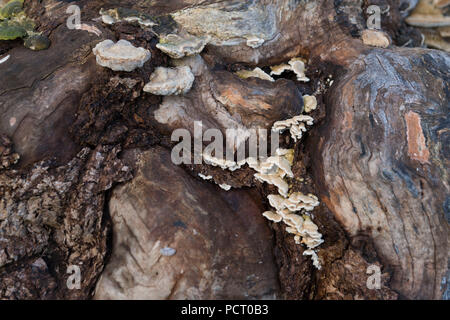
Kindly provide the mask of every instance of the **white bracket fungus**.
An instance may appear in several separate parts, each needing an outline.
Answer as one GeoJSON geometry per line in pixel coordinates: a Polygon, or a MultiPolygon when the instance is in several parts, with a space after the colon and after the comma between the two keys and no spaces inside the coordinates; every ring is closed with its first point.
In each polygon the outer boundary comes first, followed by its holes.
{"type": "Polygon", "coordinates": [[[304,255],[310,255],[313,262],[313,264],[316,268],[320,270],[321,268],[321,266],[318,257],[317,253],[313,250],[305,250],[303,254],[304,255]]]}
{"type": "Polygon", "coordinates": [[[312,211],[315,207],[319,205],[319,202],[317,197],[311,194],[305,195],[299,192],[291,194],[288,198],[283,197],[279,195],[269,195],[268,198],[269,202],[277,211],[281,211],[285,209],[294,212],[302,210],[308,211],[312,211]]]}
{"type": "Polygon", "coordinates": [[[232,187],[230,185],[226,184],[220,184],[214,181],[213,177],[210,175],[207,176],[202,174],[203,173],[198,173],[198,176],[204,180],[206,181],[210,181],[211,180],[215,183],[221,188],[227,191],[229,191],[232,187]]]}
{"type": "Polygon", "coordinates": [[[263,216],[267,218],[269,220],[278,223],[282,221],[283,217],[281,215],[274,213],[271,211],[267,211],[263,213],[263,216]]]}
{"type": "Polygon", "coordinates": [[[297,76],[297,80],[300,81],[304,82],[308,82],[311,80],[305,76],[305,64],[303,60],[299,58],[294,58],[289,61],[289,64],[294,72],[297,76]]]}
{"type": "MultiPolygon", "coordinates": [[[[283,222],[287,225],[286,231],[294,235],[295,244],[304,244],[307,248],[302,255],[310,255],[314,265],[317,269],[321,268],[318,256],[314,249],[323,243],[322,234],[318,231],[318,227],[311,219],[308,213],[320,204],[319,199],[314,195],[310,194],[306,195],[300,192],[294,192],[290,194],[289,180],[286,178],[295,178],[291,168],[294,162],[294,149],[286,149],[278,148],[273,156],[261,159],[250,157],[239,162],[215,157],[203,152],[203,161],[207,164],[227,170],[234,171],[239,169],[246,164],[257,172],[254,175],[255,179],[278,187],[279,195],[268,195],[269,204],[277,211],[267,211],[261,214],[268,219],[276,223],[283,222]]],[[[275,122],[272,128],[273,131],[279,131],[289,130],[295,142],[301,139],[303,133],[307,130],[306,125],[312,126],[315,120],[307,115],[299,115],[289,119],[275,122]]],[[[287,70],[291,70],[297,73],[299,81],[305,80],[304,73],[304,62],[299,59],[292,59],[288,64],[272,67],[272,74],[278,75],[287,70]]],[[[268,75],[257,67],[254,71],[239,71],[237,75],[243,78],[258,76],[263,78],[268,75]]],[[[315,96],[303,96],[306,113],[316,109],[317,101],[315,96]]],[[[199,173],[199,177],[205,180],[209,180],[213,178],[199,173]]],[[[225,190],[230,190],[231,186],[224,184],[218,185],[225,190]]]]}
{"type": "Polygon", "coordinates": [[[210,175],[207,176],[202,174],[203,173],[198,173],[198,176],[204,180],[207,180],[205,181],[213,179],[214,178],[210,175]]]}
{"type": "Polygon", "coordinates": [[[257,67],[253,70],[240,70],[236,72],[236,75],[243,79],[252,78],[250,77],[260,78],[260,79],[269,81],[274,82],[275,80],[269,75],[261,69],[258,67],[257,67]]]}
{"type": "Polygon", "coordinates": [[[119,8],[114,9],[110,9],[106,10],[102,9],[100,11],[101,19],[103,23],[110,25],[117,23],[121,21],[125,21],[131,23],[137,22],[141,27],[152,27],[158,24],[154,21],[153,21],[151,17],[140,13],[136,11],[119,8]]]}
{"type": "Polygon", "coordinates": [[[290,65],[286,64],[280,64],[282,65],[271,66],[271,75],[280,75],[286,71],[292,71],[292,69],[290,65]]]}
{"type": "Polygon", "coordinates": [[[274,174],[281,176],[283,179],[285,175],[287,175],[292,178],[294,176],[291,169],[292,162],[288,158],[290,155],[290,153],[287,153],[283,155],[272,156],[264,160],[259,161],[254,158],[250,158],[246,159],[247,164],[253,169],[259,173],[267,175],[274,174]]]}
{"type": "Polygon", "coordinates": [[[287,226],[286,229],[287,232],[294,235],[294,240],[296,244],[303,244],[308,248],[306,255],[311,255],[315,267],[319,269],[321,268],[317,255],[313,250],[321,244],[323,243],[322,235],[318,230],[317,224],[316,226],[309,216],[305,214],[302,216],[294,213],[302,210],[311,211],[319,204],[317,197],[310,195],[306,196],[300,193],[294,193],[289,198],[285,198],[278,195],[269,195],[268,198],[271,205],[276,209],[276,213],[269,211],[263,213],[263,216],[272,221],[277,222],[283,221],[287,226]]]}
{"type": "Polygon", "coordinates": [[[315,96],[305,95],[303,96],[304,104],[304,109],[306,113],[310,113],[311,112],[317,108],[317,100],[315,96]]]}
{"type": "Polygon", "coordinates": [[[279,121],[275,122],[272,128],[273,131],[281,132],[287,129],[289,129],[291,136],[294,140],[296,142],[302,138],[303,132],[307,131],[305,124],[312,126],[314,121],[312,117],[305,115],[299,115],[287,120],[279,121]]]}
{"type": "Polygon", "coordinates": [[[258,173],[254,175],[256,179],[262,182],[265,182],[269,184],[274,185],[277,187],[280,194],[286,197],[288,196],[289,188],[289,186],[287,182],[280,176],[276,174],[264,174],[258,173]]]}
{"type": "Polygon", "coordinates": [[[391,40],[388,35],[384,32],[379,30],[369,29],[367,29],[362,31],[362,40],[365,45],[376,47],[385,48],[389,47],[391,44],[391,40]]]}
{"type": "Polygon", "coordinates": [[[241,168],[246,162],[246,160],[240,161],[241,162],[236,162],[231,160],[223,159],[212,156],[206,153],[205,152],[202,156],[205,163],[216,167],[220,167],[221,169],[226,170],[234,171],[241,168]]]}
{"type": "Polygon", "coordinates": [[[161,67],[157,67],[150,77],[150,82],[146,84],[143,90],[147,92],[151,93],[155,95],[175,95],[186,94],[191,88],[193,84],[195,78],[189,66],[182,66],[184,67],[169,68],[161,67]]]}
{"type": "Polygon", "coordinates": [[[305,64],[302,58],[293,58],[287,63],[289,64],[284,64],[273,66],[271,68],[271,75],[280,75],[286,71],[293,71],[297,76],[297,81],[305,82],[309,82],[311,80],[305,76],[305,64]]]}
{"type": "Polygon", "coordinates": [[[219,184],[219,187],[225,190],[225,191],[229,191],[231,188],[231,186],[226,184],[219,184]]]}
{"type": "Polygon", "coordinates": [[[195,37],[190,35],[186,36],[182,36],[174,34],[170,34],[160,38],[160,40],[156,47],[174,59],[178,59],[182,58],[186,56],[192,56],[202,52],[204,48],[207,43],[207,39],[195,37]]]}
{"type": "Polygon", "coordinates": [[[96,60],[98,64],[104,67],[107,67],[115,71],[126,71],[130,72],[139,67],[142,67],[151,57],[150,51],[143,48],[134,47],[131,43],[125,40],[119,40],[116,44],[111,40],[104,40],[96,45],[92,52],[96,55],[96,60]]]}
{"type": "Polygon", "coordinates": [[[275,185],[278,189],[280,195],[269,195],[268,199],[271,206],[276,209],[276,212],[268,211],[264,212],[263,216],[269,220],[277,223],[283,221],[287,226],[286,231],[294,235],[295,244],[304,244],[308,249],[308,255],[311,255],[314,266],[319,269],[321,268],[317,255],[312,249],[323,243],[322,236],[318,231],[318,227],[314,224],[309,216],[305,214],[301,216],[295,213],[301,211],[306,212],[314,210],[320,203],[317,197],[311,194],[306,195],[300,192],[295,192],[289,195],[289,185],[284,179],[286,176],[292,178],[294,177],[291,167],[294,159],[294,149],[276,149],[277,156],[273,156],[261,161],[254,158],[248,158],[246,161],[248,165],[256,171],[255,178],[260,181],[275,185]],[[314,254],[309,254],[310,250],[314,254]]]}

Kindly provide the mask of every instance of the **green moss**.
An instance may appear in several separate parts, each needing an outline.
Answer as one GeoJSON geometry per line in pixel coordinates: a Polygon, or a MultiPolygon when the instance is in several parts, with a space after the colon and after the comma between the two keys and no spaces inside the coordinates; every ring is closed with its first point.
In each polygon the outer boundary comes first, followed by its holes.
{"type": "Polygon", "coordinates": [[[0,23],[0,40],[12,40],[25,37],[27,34],[27,32],[21,25],[9,22],[10,21],[4,21],[0,23]]]}
{"type": "Polygon", "coordinates": [[[22,26],[27,32],[31,33],[33,32],[35,28],[35,24],[33,20],[28,18],[23,12],[17,15],[9,20],[12,23],[22,26]]]}
{"type": "Polygon", "coordinates": [[[15,16],[23,11],[23,0],[13,0],[4,5],[0,10],[0,19],[4,20],[5,19],[9,19],[15,16]]]}
{"type": "Polygon", "coordinates": [[[38,34],[33,34],[25,39],[24,44],[24,46],[32,50],[36,51],[43,50],[47,49],[50,45],[50,41],[46,36],[38,34]]]}

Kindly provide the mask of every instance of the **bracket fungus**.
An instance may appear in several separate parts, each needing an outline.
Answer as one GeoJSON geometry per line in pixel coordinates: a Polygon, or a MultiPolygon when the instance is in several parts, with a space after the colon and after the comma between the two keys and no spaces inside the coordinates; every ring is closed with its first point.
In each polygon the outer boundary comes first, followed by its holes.
{"type": "Polygon", "coordinates": [[[252,158],[247,159],[247,164],[256,171],[255,179],[277,186],[280,195],[269,195],[268,198],[270,204],[277,212],[267,211],[262,214],[269,220],[277,223],[283,221],[287,226],[286,231],[294,235],[295,244],[303,244],[314,253],[310,254],[313,261],[314,266],[319,269],[321,268],[317,255],[312,249],[316,248],[323,243],[322,236],[317,227],[312,221],[307,212],[314,210],[320,203],[317,197],[311,194],[306,195],[300,192],[296,192],[289,194],[289,185],[285,178],[286,176],[290,178],[294,177],[291,167],[294,159],[294,149],[276,149],[277,156],[270,157],[262,161],[252,158]],[[296,212],[304,212],[303,216],[296,214],[296,212]]]}
{"type": "Polygon", "coordinates": [[[313,264],[316,268],[320,270],[321,268],[321,267],[317,253],[313,250],[312,250],[309,249],[304,251],[303,255],[307,255],[311,256],[311,258],[313,262],[313,264]]]}
{"type": "Polygon", "coordinates": [[[306,70],[304,61],[300,58],[294,58],[289,61],[289,65],[291,66],[292,70],[297,76],[297,80],[300,81],[304,82],[308,82],[311,80],[310,79],[306,77],[305,72],[306,70]]]}
{"type": "Polygon", "coordinates": [[[265,182],[269,184],[274,185],[277,187],[280,194],[286,197],[288,196],[289,188],[289,186],[287,182],[280,176],[276,174],[264,174],[258,173],[254,175],[256,179],[262,182],[265,182]]]}
{"type": "Polygon", "coordinates": [[[223,159],[212,156],[206,153],[203,153],[202,158],[203,156],[203,161],[207,164],[217,167],[219,167],[224,170],[234,171],[240,169],[246,162],[246,160],[240,161],[241,162],[236,162],[231,160],[223,159]]]}
{"type": "Polygon", "coordinates": [[[319,203],[318,198],[313,195],[306,195],[298,192],[293,194],[288,198],[277,195],[269,195],[268,198],[271,205],[276,209],[276,213],[269,211],[263,213],[263,216],[272,221],[277,222],[283,221],[287,226],[286,231],[289,233],[294,235],[294,240],[296,244],[303,244],[309,249],[305,251],[304,255],[311,255],[315,267],[319,269],[321,268],[317,255],[313,250],[323,243],[322,235],[318,230],[317,226],[306,213],[301,216],[295,213],[302,211],[312,211],[319,203]]]}
{"type": "Polygon", "coordinates": [[[115,71],[125,71],[130,72],[137,68],[141,67],[151,58],[151,54],[149,50],[142,48],[135,47],[129,42],[125,40],[119,40],[116,44],[111,40],[104,40],[96,45],[92,52],[95,54],[97,63],[103,67],[107,67],[115,71]]]}
{"type": "Polygon", "coordinates": [[[361,37],[364,44],[370,46],[376,47],[385,48],[389,47],[391,44],[391,40],[389,36],[384,32],[379,30],[369,29],[364,29],[362,33],[361,37]]]}
{"type": "Polygon", "coordinates": [[[292,69],[290,65],[286,64],[281,64],[279,65],[271,66],[271,71],[270,75],[280,75],[286,71],[291,71],[292,69]]]}
{"type": "Polygon", "coordinates": [[[252,77],[273,82],[275,81],[271,76],[258,67],[254,68],[256,69],[250,70],[240,70],[236,72],[236,75],[243,79],[251,78],[252,77]]]}
{"type": "Polygon", "coordinates": [[[412,26],[429,28],[430,27],[441,27],[450,26],[450,17],[444,15],[443,10],[446,7],[450,5],[447,1],[441,1],[441,2],[426,0],[421,0],[416,7],[412,12],[410,16],[405,19],[406,22],[412,26]]]}
{"type": "Polygon", "coordinates": [[[443,36],[441,32],[439,30],[433,29],[422,29],[421,32],[424,37],[424,42],[427,47],[439,49],[448,52],[450,52],[450,42],[444,39],[450,35],[444,36],[443,36]]]}
{"type": "Polygon", "coordinates": [[[172,68],[157,67],[150,77],[150,82],[146,84],[143,90],[147,92],[151,93],[155,95],[175,95],[186,94],[191,88],[193,84],[195,78],[189,66],[185,66],[172,68]]]}
{"type": "Polygon", "coordinates": [[[302,210],[308,211],[312,211],[317,206],[320,204],[317,197],[311,194],[305,195],[299,192],[294,192],[296,193],[291,194],[288,198],[277,195],[269,195],[268,198],[270,205],[276,209],[277,211],[281,211],[285,209],[294,212],[302,210]]]}
{"type": "Polygon", "coordinates": [[[157,25],[155,19],[148,15],[135,10],[124,8],[120,8],[108,9],[106,10],[102,8],[100,12],[102,22],[106,24],[111,25],[121,21],[124,21],[132,23],[137,23],[143,27],[151,27],[157,25]]]}
{"type": "Polygon", "coordinates": [[[188,7],[171,14],[172,18],[187,32],[196,36],[207,36],[210,38],[208,42],[214,46],[227,46],[244,44],[252,48],[259,48],[264,42],[275,38],[278,32],[275,11],[267,10],[266,5],[258,1],[252,1],[250,5],[238,2],[232,3],[228,10],[223,10],[220,4],[215,3],[194,7],[188,7]]]}
{"type": "Polygon", "coordinates": [[[210,175],[207,176],[201,173],[198,173],[198,176],[204,180],[211,180],[214,178],[210,175]]]}
{"type": "Polygon", "coordinates": [[[283,217],[281,215],[274,213],[271,211],[267,211],[263,213],[263,216],[267,218],[267,219],[276,223],[278,223],[282,221],[283,217]]]}
{"type": "Polygon", "coordinates": [[[219,184],[219,187],[226,191],[229,191],[232,187],[230,185],[226,184],[219,184]]]}
{"type": "Polygon", "coordinates": [[[438,49],[450,52],[450,42],[447,40],[450,35],[450,17],[448,14],[450,5],[450,1],[444,0],[436,0],[432,1],[428,0],[421,0],[412,12],[410,16],[405,19],[407,23],[413,26],[420,27],[420,31],[424,39],[424,44],[429,47],[438,49]]]}
{"type": "MultiPolygon", "coordinates": [[[[262,215],[269,220],[277,223],[284,222],[287,226],[286,231],[294,235],[294,240],[296,244],[304,244],[307,248],[305,255],[310,255],[314,266],[319,270],[321,267],[317,254],[313,250],[323,243],[322,234],[318,231],[318,227],[314,223],[308,213],[320,204],[319,200],[315,195],[311,194],[306,195],[300,192],[294,192],[290,194],[290,187],[286,178],[295,178],[291,168],[294,161],[294,150],[278,148],[273,156],[261,159],[250,157],[239,162],[217,158],[207,154],[203,153],[203,159],[207,164],[220,167],[225,170],[236,171],[246,164],[256,172],[254,176],[256,180],[276,186],[278,189],[279,195],[272,194],[268,196],[269,203],[274,208],[276,212],[270,211],[265,211],[262,215]],[[303,212],[302,216],[295,213],[303,212]]],[[[305,123],[312,126],[314,118],[304,115],[300,115],[290,119],[274,123],[274,130],[281,130],[290,129],[295,141],[301,138],[301,133],[306,130],[305,123]],[[291,130],[296,127],[297,129],[291,130]]],[[[315,97],[307,97],[310,108],[314,108],[317,104],[315,97]]],[[[204,179],[209,177],[198,174],[204,179]]],[[[227,184],[225,190],[229,189],[227,184]]]]}
{"type": "Polygon", "coordinates": [[[302,138],[303,132],[307,132],[306,125],[312,126],[315,120],[311,117],[306,115],[299,115],[287,120],[279,121],[275,122],[272,128],[273,132],[274,131],[282,132],[288,129],[290,132],[291,136],[294,140],[296,142],[302,138]]]}
{"type": "Polygon", "coordinates": [[[279,65],[271,66],[271,75],[280,75],[284,73],[286,71],[291,71],[295,73],[297,77],[297,81],[305,82],[309,82],[311,80],[310,79],[306,77],[305,73],[306,69],[304,60],[301,58],[293,58],[287,63],[289,64],[284,63],[279,65]]]}
{"type": "Polygon", "coordinates": [[[289,196],[288,195],[289,189],[289,184],[283,179],[287,176],[293,178],[294,176],[291,169],[292,164],[287,158],[288,152],[283,156],[278,155],[276,156],[272,156],[259,162],[257,159],[248,159],[247,164],[248,162],[249,166],[257,172],[254,176],[258,180],[269,184],[274,185],[278,188],[279,193],[285,197],[289,196]]]}
{"type": "Polygon", "coordinates": [[[204,180],[207,181],[211,181],[215,182],[218,186],[226,191],[228,191],[233,187],[229,185],[224,183],[222,184],[220,184],[215,181],[214,180],[212,176],[210,175],[207,176],[200,173],[198,173],[198,176],[204,180]]]}
{"type": "Polygon", "coordinates": [[[305,95],[303,96],[304,106],[304,111],[307,113],[309,113],[317,109],[317,100],[315,96],[305,95]]]}
{"type": "Polygon", "coordinates": [[[166,36],[161,36],[159,42],[156,46],[157,48],[168,55],[174,59],[178,59],[182,58],[186,56],[193,56],[202,52],[204,48],[207,43],[206,39],[193,36],[189,35],[185,36],[181,36],[176,34],[170,34],[166,36]]]}

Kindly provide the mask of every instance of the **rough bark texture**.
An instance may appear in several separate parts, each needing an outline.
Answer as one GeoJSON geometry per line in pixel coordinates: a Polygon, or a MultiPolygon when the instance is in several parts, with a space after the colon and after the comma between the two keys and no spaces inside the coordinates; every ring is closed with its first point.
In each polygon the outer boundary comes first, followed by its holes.
{"type": "Polygon", "coordinates": [[[210,184],[200,179],[196,181],[185,171],[171,163],[169,151],[158,147],[145,152],[131,151],[124,155],[130,163],[136,163],[137,167],[133,181],[117,188],[112,192],[109,208],[115,230],[111,258],[97,286],[95,298],[100,299],[143,299],[261,299],[274,298],[278,293],[278,278],[272,252],[272,236],[261,215],[261,205],[254,193],[245,191],[235,191],[228,193],[218,187],[212,189],[210,184]],[[174,252],[164,255],[164,248],[176,249],[174,252]]]}
{"type": "Polygon", "coordinates": [[[329,112],[326,124],[319,130],[316,151],[317,162],[315,179],[323,193],[321,197],[350,236],[367,235],[374,241],[375,249],[384,265],[390,266],[393,272],[392,287],[406,297],[417,298],[428,298],[440,296],[442,282],[446,277],[448,252],[448,150],[449,136],[445,129],[448,125],[449,77],[450,58],[446,54],[428,50],[406,49],[393,52],[386,50],[376,50],[354,62],[346,76],[339,80],[328,97],[329,112]],[[428,70],[424,74],[418,70],[428,70]]]}
{"type": "Polygon", "coordinates": [[[96,298],[273,298],[296,299],[440,299],[446,289],[448,276],[449,162],[449,55],[443,52],[412,47],[420,46],[420,34],[403,23],[405,1],[387,0],[368,1],[288,0],[205,1],[187,0],[155,1],[84,0],[80,1],[25,0],[25,12],[51,41],[49,50],[34,52],[24,48],[21,41],[0,41],[0,56],[11,55],[0,69],[0,299],[91,298],[94,293],[96,298]],[[304,94],[315,94],[320,105],[312,114],[317,125],[298,144],[285,134],[281,145],[295,149],[293,191],[318,194],[321,204],[312,214],[325,240],[318,253],[323,268],[317,271],[282,225],[267,222],[260,214],[270,208],[266,197],[277,189],[255,181],[251,168],[231,172],[205,165],[177,167],[169,162],[170,134],[174,128],[193,129],[193,121],[203,121],[205,128],[270,128],[273,123],[302,113],[304,94]],[[125,39],[152,52],[152,59],[134,72],[114,72],[97,65],[91,49],[103,39],[125,39]],[[163,98],[142,91],[156,66],[190,65],[196,78],[192,89],[187,95],[163,98]],[[181,32],[210,37],[211,43],[196,57],[173,61],[156,48],[160,36],[181,32]],[[293,72],[277,76],[275,82],[237,77],[235,71],[257,67],[264,69],[302,55],[306,61],[309,83],[298,82],[293,72]],[[360,38],[369,4],[376,4],[390,14],[382,14],[382,27],[395,44],[385,50],[365,46],[360,38]],[[159,23],[153,30],[124,22],[106,26],[99,19],[99,10],[120,7],[137,9],[153,16],[159,23]],[[82,30],[68,30],[66,9],[71,3],[81,6],[82,30]],[[367,289],[368,266],[377,264],[382,270],[382,285],[380,290],[367,289]],[[82,266],[81,290],[71,290],[66,286],[69,265],[82,266]],[[258,49],[247,46],[247,38],[255,36],[265,41],[258,49]],[[215,185],[225,183],[237,189],[227,193],[215,185]],[[199,179],[198,173],[214,177],[210,183],[199,179]]]}

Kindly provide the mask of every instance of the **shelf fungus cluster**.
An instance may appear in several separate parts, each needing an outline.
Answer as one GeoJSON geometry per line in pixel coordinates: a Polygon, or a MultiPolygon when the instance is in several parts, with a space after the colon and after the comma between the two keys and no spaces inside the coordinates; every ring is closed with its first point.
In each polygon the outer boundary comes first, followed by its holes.
{"type": "Polygon", "coordinates": [[[305,95],[303,96],[304,106],[304,111],[307,113],[309,113],[317,109],[317,100],[315,96],[305,95]]]}
{"type": "Polygon", "coordinates": [[[124,8],[115,8],[113,9],[106,9],[108,10],[102,9],[100,11],[101,19],[103,23],[110,25],[123,21],[131,23],[136,23],[143,27],[152,27],[158,24],[153,17],[132,9],[124,8]]]}
{"type": "Polygon", "coordinates": [[[26,16],[23,10],[23,0],[12,0],[0,7],[0,40],[12,40],[20,38],[24,40],[24,46],[35,51],[47,49],[50,45],[50,40],[45,36],[40,33],[35,31],[35,25],[34,21],[26,16]]]}
{"type": "Polygon", "coordinates": [[[364,44],[375,47],[386,48],[390,46],[392,41],[388,35],[388,34],[380,30],[368,29],[364,30],[363,31],[361,37],[364,44]]]}
{"type": "Polygon", "coordinates": [[[274,66],[271,67],[271,71],[270,75],[280,75],[284,73],[286,71],[291,71],[295,73],[297,77],[297,81],[305,82],[309,82],[311,80],[310,79],[306,77],[305,73],[306,69],[304,60],[300,58],[292,58],[286,65],[286,63],[274,66]]]}
{"type": "MultiPolygon", "coordinates": [[[[276,186],[278,190],[279,194],[272,194],[268,196],[269,203],[276,210],[263,212],[263,216],[276,223],[283,222],[287,225],[286,231],[294,236],[294,240],[296,244],[304,244],[307,248],[303,254],[311,256],[314,265],[317,269],[321,268],[318,256],[314,249],[323,243],[322,235],[318,230],[317,226],[311,219],[309,212],[319,205],[319,199],[314,195],[310,194],[306,195],[299,192],[291,192],[288,179],[295,178],[291,168],[294,161],[294,149],[282,149],[280,148],[276,150],[275,155],[267,158],[261,159],[250,157],[238,162],[217,158],[207,154],[203,154],[203,158],[206,164],[219,167],[225,170],[235,171],[247,165],[257,172],[254,175],[255,179],[261,182],[276,186]]],[[[213,176],[198,175],[205,180],[213,180],[213,176]]],[[[219,185],[225,190],[229,190],[230,186],[219,185]]],[[[311,123],[312,121],[309,116],[306,120],[311,123]]]]}
{"type": "Polygon", "coordinates": [[[286,231],[294,236],[295,244],[304,244],[307,248],[303,255],[310,255],[316,268],[320,270],[321,266],[317,254],[314,249],[323,243],[322,236],[317,227],[313,222],[308,214],[311,211],[319,204],[318,198],[311,194],[305,195],[299,192],[290,192],[288,183],[285,178],[294,178],[291,168],[293,164],[294,154],[294,149],[278,149],[276,157],[270,157],[263,161],[256,162],[251,166],[256,172],[255,179],[274,185],[278,188],[279,195],[273,194],[268,196],[269,203],[276,210],[263,212],[263,216],[276,223],[283,222],[287,225],[286,231]]]}
{"type": "Polygon", "coordinates": [[[438,49],[450,52],[450,43],[448,39],[450,36],[450,1],[446,0],[420,0],[410,16],[405,19],[406,22],[412,26],[419,27],[424,39],[424,43],[429,47],[438,49]]]}
{"type": "Polygon", "coordinates": [[[299,115],[289,119],[275,122],[272,129],[274,131],[282,132],[286,130],[290,131],[291,136],[294,140],[296,142],[302,138],[303,133],[307,131],[306,125],[312,126],[315,120],[310,116],[306,115],[299,115]]]}

